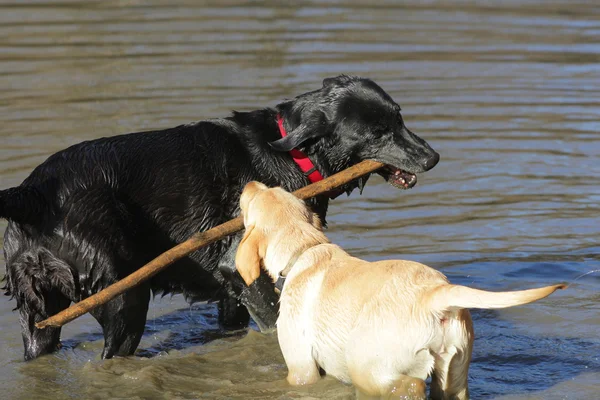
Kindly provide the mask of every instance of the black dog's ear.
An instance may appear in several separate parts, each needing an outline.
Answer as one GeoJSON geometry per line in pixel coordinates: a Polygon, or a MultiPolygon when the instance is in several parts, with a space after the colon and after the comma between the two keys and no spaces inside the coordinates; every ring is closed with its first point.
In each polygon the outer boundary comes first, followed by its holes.
{"type": "Polygon", "coordinates": [[[290,151],[309,139],[314,138],[321,136],[325,134],[324,130],[316,129],[309,127],[306,125],[302,124],[291,132],[285,137],[269,143],[272,148],[277,151],[286,152],[290,151]]]}
{"type": "Polygon", "coordinates": [[[274,150],[282,152],[288,152],[310,139],[320,137],[327,134],[327,124],[325,115],[320,111],[316,117],[301,124],[296,128],[290,132],[285,137],[269,143],[269,144],[274,150]]]}
{"type": "Polygon", "coordinates": [[[323,87],[329,87],[337,85],[339,86],[341,85],[348,84],[352,79],[352,77],[345,75],[338,75],[340,76],[325,78],[323,81],[323,87]]]}

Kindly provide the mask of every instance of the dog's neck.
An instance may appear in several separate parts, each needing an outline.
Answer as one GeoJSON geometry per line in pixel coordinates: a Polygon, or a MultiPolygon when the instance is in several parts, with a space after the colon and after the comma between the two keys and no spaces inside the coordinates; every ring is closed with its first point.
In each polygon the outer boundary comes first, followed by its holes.
{"type": "Polygon", "coordinates": [[[283,249],[275,248],[267,250],[267,257],[263,262],[263,264],[269,275],[273,280],[280,291],[286,278],[296,265],[297,261],[301,258],[304,253],[317,246],[330,243],[326,236],[322,232],[311,225],[307,224],[308,226],[302,230],[302,234],[296,238],[294,246],[283,249]],[[270,252],[277,254],[284,252],[285,255],[272,258],[268,256],[270,252]]]}
{"type": "MultiPolygon", "coordinates": [[[[315,139],[308,140],[296,148],[308,157],[323,177],[328,177],[349,167],[360,160],[354,158],[350,155],[340,151],[339,143],[336,143],[334,131],[315,139]]],[[[280,116],[283,120],[283,129],[291,132],[301,124],[302,118],[302,105],[294,104],[291,101],[277,105],[276,109],[278,118],[280,116]]],[[[328,194],[331,199],[335,198],[344,192],[350,193],[355,188],[359,185],[361,193],[367,177],[358,179],[364,181],[358,185],[354,183],[347,184],[328,194]]],[[[329,129],[323,126],[319,126],[319,129],[329,129]]]]}
{"type": "MultiPolygon", "coordinates": [[[[297,147],[297,150],[303,153],[310,158],[316,169],[320,172],[323,177],[327,177],[346,168],[345,167],[338,170],[332,168],[326,157],[323,156],[319,147],[324,145],[328,140],[327,136],[317,139],[310,140],[297,147]]],[[[283,127],[288,133],[294,130],[300,125],[302,120],[300,112],[289,102],[280,104],[276,107],[277,115],[281,117],[283,121],[283,127]]]]}
{"type": "MultiPolygon", "coordinates": [[[[303,173],[311,183],[315,183],[324,179],[322,174],[312,161],[310,157],[300,150],[295,148],[289,152],[295,162],[303,173]]],[[[277,113],[277,122],[281,137],[286,137],[287,133],[284,125],[284,121],[282,115],[277,113]]],[[[343,190],[331,190],[325,193],[330,199],[334,199],[343,193],[343,190]]]]}
{"type": "Polygon", "coordinates": [[[323,243],[315,243],[317,244],[312,244],[299,250],[295,252],[289,260],[286,266],[279,273],[275,282],[275,288],[280,292],[282,292],[284,284],[288,275],[300,257],[301,257],[306,251],[323,243]]]}
{"type": "MultiPolygon", "coordinates": [[[[293,149],[289,152],[292,157],[294,161],[298,166],[311,183],[314,183],[323,180],[323,176],[307,155],[298,149],[293,149]]],[[[284,122],[283,118],[281,114],[277,114],[277,122],[279,130],[281,137],[286,137],[287,133],[284,126],[284,122]]]]}

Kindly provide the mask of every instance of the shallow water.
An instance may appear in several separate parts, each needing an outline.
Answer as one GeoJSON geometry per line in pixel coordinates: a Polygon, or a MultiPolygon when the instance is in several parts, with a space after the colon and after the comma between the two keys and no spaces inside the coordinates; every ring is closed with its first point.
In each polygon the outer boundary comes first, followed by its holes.
{"type": "MultiPolygon", "coordinates": [[[[401,104],[407,125],[439,150],[443,159],[435,169],[420,176],[418,185],[410,191],[398,191],[373,176],[363,194],[335,200],[330,207],[328,236],[353,254],[367,259],[404,258],[423,262],[442,270],[454,282],[490,289],[515,289],[566,281],[600,268],[600,161],[600,66],[600,8],[592,1],[511,1],[488,3],[430,1],[328,2],[172,1],[0,1],[0,188],[18,185],[33,168],[53,152],[83,140],[126,132],[165,127],[226,114],[232,109],[247,110],[270,105],[316,87],[324,77],[344,72],[372,77],[401,104]]],[[[5,399],[122,398],[297,399],[349,398],[354,391],[328,378],[308,388],[293,389],[284,382],[286,370],[274,336],[245,331],[227,334],[218,331],[213,305],[186,305],[179,296],[154,300],[138,357],[100,361],[102,342],[99,326],[88,315],[64,327],[64,349],[58,353],[24,364],[18,318],[7,298],[0,300],[0,389],[5,399]]],[[[570,288],[532,305],[497,311],[474,311],[476,339],[469,379],[473,399],[597,399],[600,387],[600,272],[577,279],[570,288]]]]}

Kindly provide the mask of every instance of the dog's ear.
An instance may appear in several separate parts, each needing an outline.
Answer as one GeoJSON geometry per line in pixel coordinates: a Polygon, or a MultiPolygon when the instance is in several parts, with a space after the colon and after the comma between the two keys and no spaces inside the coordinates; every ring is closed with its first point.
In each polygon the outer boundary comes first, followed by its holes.
{"type": "Polygon", "coordinates": [[[242,212],[242,215],[246,216],[245,215],[248,209],[250,203],[259,192],[268,189],[268,187],[262,183],[257,181],[251,181],[246,184],[240,196],[240,208],[242,212]]]}
{"type": "Polygon", "coordinates": [[[340,76],[325,78],[323,81],[323,87],[326,88],[334,86],[338,86],[347,84],[352,81],[353,78],[347,75],[338,75],[340,76]]]}
{"type": "Polygon", "coordinates": [[[310,139],[320,137],[326,135],[328,131],[327,127],[328,125],[325,114],[321,111],[315,111],[312,116],[304,121],[297,127],[290,132],[285,137],[269,143],[269,144],[274,150],[282,152],[288,152],[310,139]]]}
{"type": "Polygon", "coordinates": [[[262,235],[258,229],[255,229],[255,225],[252,225],[246,228],[246,231],[238,247],[235,260],[236,269],[239,273],[247,285],[249,286],[260,276],[261,260],[259,246],[262,240],[262,235]]]}
{"type": "Polygon", "coordinates": [[[321,221],[318,215],[313,213],[310,221],[311,225],[320,231],[323,231],[323,226],[321,221]]]}

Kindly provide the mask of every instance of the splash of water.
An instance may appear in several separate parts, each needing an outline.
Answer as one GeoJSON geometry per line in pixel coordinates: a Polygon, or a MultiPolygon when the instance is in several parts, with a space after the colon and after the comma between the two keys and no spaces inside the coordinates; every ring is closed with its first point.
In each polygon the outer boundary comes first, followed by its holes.
{"type": "Polygon", "coordinates": [[[600,272],[600,269],[595,269],[597,270],[592,270],[582,274],[574,278],[569,284],[570,285],[572,284],[579,279],[586,276],[591,274],[594,273],[600,272]]]}

